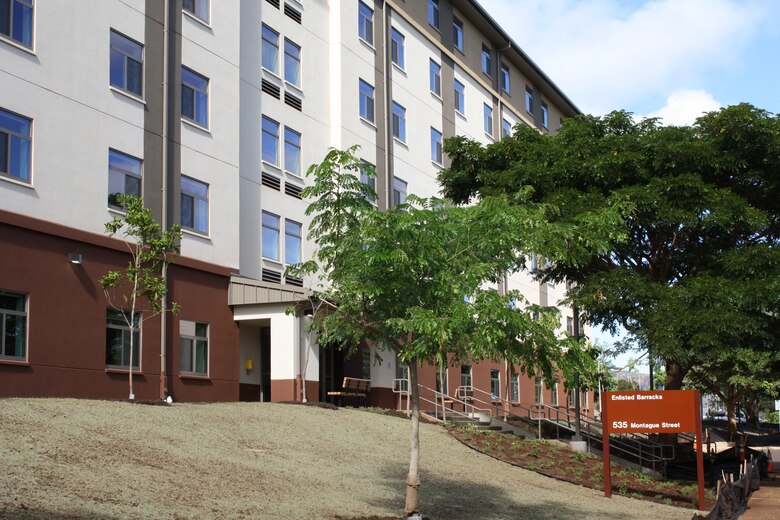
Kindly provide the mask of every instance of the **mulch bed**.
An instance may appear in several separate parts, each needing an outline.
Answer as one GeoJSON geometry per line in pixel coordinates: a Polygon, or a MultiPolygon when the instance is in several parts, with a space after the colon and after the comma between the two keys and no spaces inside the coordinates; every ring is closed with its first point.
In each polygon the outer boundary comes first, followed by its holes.
{"type": "Polygon", "coordinates": [[[339,408],[332,404],[324,402],[312,401],[305,402],[299,401],[282,401],[278,403],[280,404],[297,405],[315,407],[330,410],[338,410],[339,408]]]}
{"type": "MultiPolygon", "coordinates": [[[[507,463],[557,479],[595,489],[602,490],[604,485],[603,464],[602,459],[588,453],[575,452],[561,443],[535,440],[525,440],[511,435],[488,431],[480,431],[472,427],[449,427],[449,431],[452,436],[464,444],[484,454],[507,463]]],[[[698,493],[696,484],[659,480],[651,476],[612,463],[611,468],[612,493],[629,497],[683,507],[698,507],[698,493]]],[[[708,495],[705,506],[711,507],[715,502],[708,495]]]]}

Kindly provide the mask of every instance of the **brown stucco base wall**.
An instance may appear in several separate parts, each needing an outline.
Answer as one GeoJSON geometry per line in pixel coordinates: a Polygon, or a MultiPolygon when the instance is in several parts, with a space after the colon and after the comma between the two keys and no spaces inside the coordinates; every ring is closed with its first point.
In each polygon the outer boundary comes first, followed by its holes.
{"type": "Polygon", "coordinates": [[[370,393],[371,401],[371,405],[377,407],[389,409],[396,409],[398,402],[397,395],[393,392],[391,388],[379,387],[372,387],[370,393]]]}
{"type": "Polygon", "coordinates": [[[295,401],[296,399],[298,388],[297,381],[293,379],[271,379],[271,402],[295,401]]]}
{"type": "MultiPolygon", "coordinates": [[[[28,295],[26,358],[22,363],[0,362],[0,397],[67,397],[113,399],[128,399],[127,371],[106,369],[106,314],[110,306],[97,280],[107,272],[126,268],[128,257],[121,242],[97,235],[0,211],[0,289],[28,295]],[[82,253],[83,264],[68,263],[68,253],[82,253]]],[[[171,266],[169,272],[172,298],[183,308],[179,317],[168,316],[168,388],[176,401],[234,401],[238,399],[238,331],[227,303],[228,274],[201,270],[197,267],[171,266]],[[179,380],[178,322],[180,318],[206,321],[210,328],[209,380],[179,380]]],[[[135,399],[151,400],[160,398],[160,316],[142,321],[140,374],[134,374],[135,399]]]]}

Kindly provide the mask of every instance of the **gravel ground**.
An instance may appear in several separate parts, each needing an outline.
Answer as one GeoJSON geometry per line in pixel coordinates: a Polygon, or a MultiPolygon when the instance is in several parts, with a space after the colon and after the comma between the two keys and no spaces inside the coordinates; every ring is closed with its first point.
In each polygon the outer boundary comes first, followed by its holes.
{"type": "MultiPolygon", "coordinates": [[[[178,404],[169,407],[140,405],[118,402],[60,399],[1,399],[0,408],[0,518],[49,519],[197,519],[210,518],[327,519],[339,515],[346,518],[370,515],[393,516],[402,513],[408,453],[409,424],[406,420],[354,410],[329,410],[312,407],[264,403],[178,404]]],[[[465,447],[435,425],[421,425],[421,510],[433,520],[458,519],[673,519],[690,520],[692,511],[620,497],[605,499],[599,492],[562,482],[505,464],[465,447]]]]}

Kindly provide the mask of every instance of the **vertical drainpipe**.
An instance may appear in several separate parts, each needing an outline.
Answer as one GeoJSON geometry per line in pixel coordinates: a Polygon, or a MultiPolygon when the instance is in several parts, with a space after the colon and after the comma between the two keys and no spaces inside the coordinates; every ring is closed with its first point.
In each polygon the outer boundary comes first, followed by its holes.
{"type": "MultiPolygon", "coordinates": [[[[163,21],[163,80],[162,113],[163,117],[162,126],[162,145],[161,222],[161,227],[164,232],[168,227],[167,205],[168,177],[169,170],[167,158],[168,154],[168,120],[169,116],[167,112],[169,73],[168,67],[169,55],[169,14],[173,2],[166,2],[163,21]]],[[[161,304],[160,361],[160,399],[166,399],[168,393],[167,384],[167,373],[166,369],[167,363],[167,293],[161,297],[161,304]]],[[[163,266],[162,273],[163,282],[167,289],[168,283],[167,266],[163,266]]]]}
{"type": "Polygon", "coordinates": [[[393,142],[392,137],[393,133],[392,124],[392,102],[391,98],[390,85],[392,70],[392,66],[390,62],[388,48],[388,28],[390,24],[390,7],[387,2],[383,2],[383,10],[385,18],[383,25],[383,29],[382,58],[384,62],[384,71],[383,86],[385,101],[385,174],[387,182],[385,197],[387,209],[391,208],[393,203],[394,174],[391,170],[392,164],[391,158],[393,142]]]}

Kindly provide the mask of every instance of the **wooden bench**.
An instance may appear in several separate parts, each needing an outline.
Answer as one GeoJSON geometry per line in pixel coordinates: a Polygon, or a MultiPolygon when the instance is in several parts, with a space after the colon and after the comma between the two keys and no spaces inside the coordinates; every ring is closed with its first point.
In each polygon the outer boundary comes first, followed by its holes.
{"type": "Polygon", "coordinates": [[[370,390],[370,380],[347,377],[345,377],[342,386],[342,390],[338,391],[330,391],[326,393],[329,396],[337,397],[338,406],[342,406],[342,401],[343,397],[347,397],[356,398],[358,407],[359,407],[361,398],[365,398],[370,390]]]}

